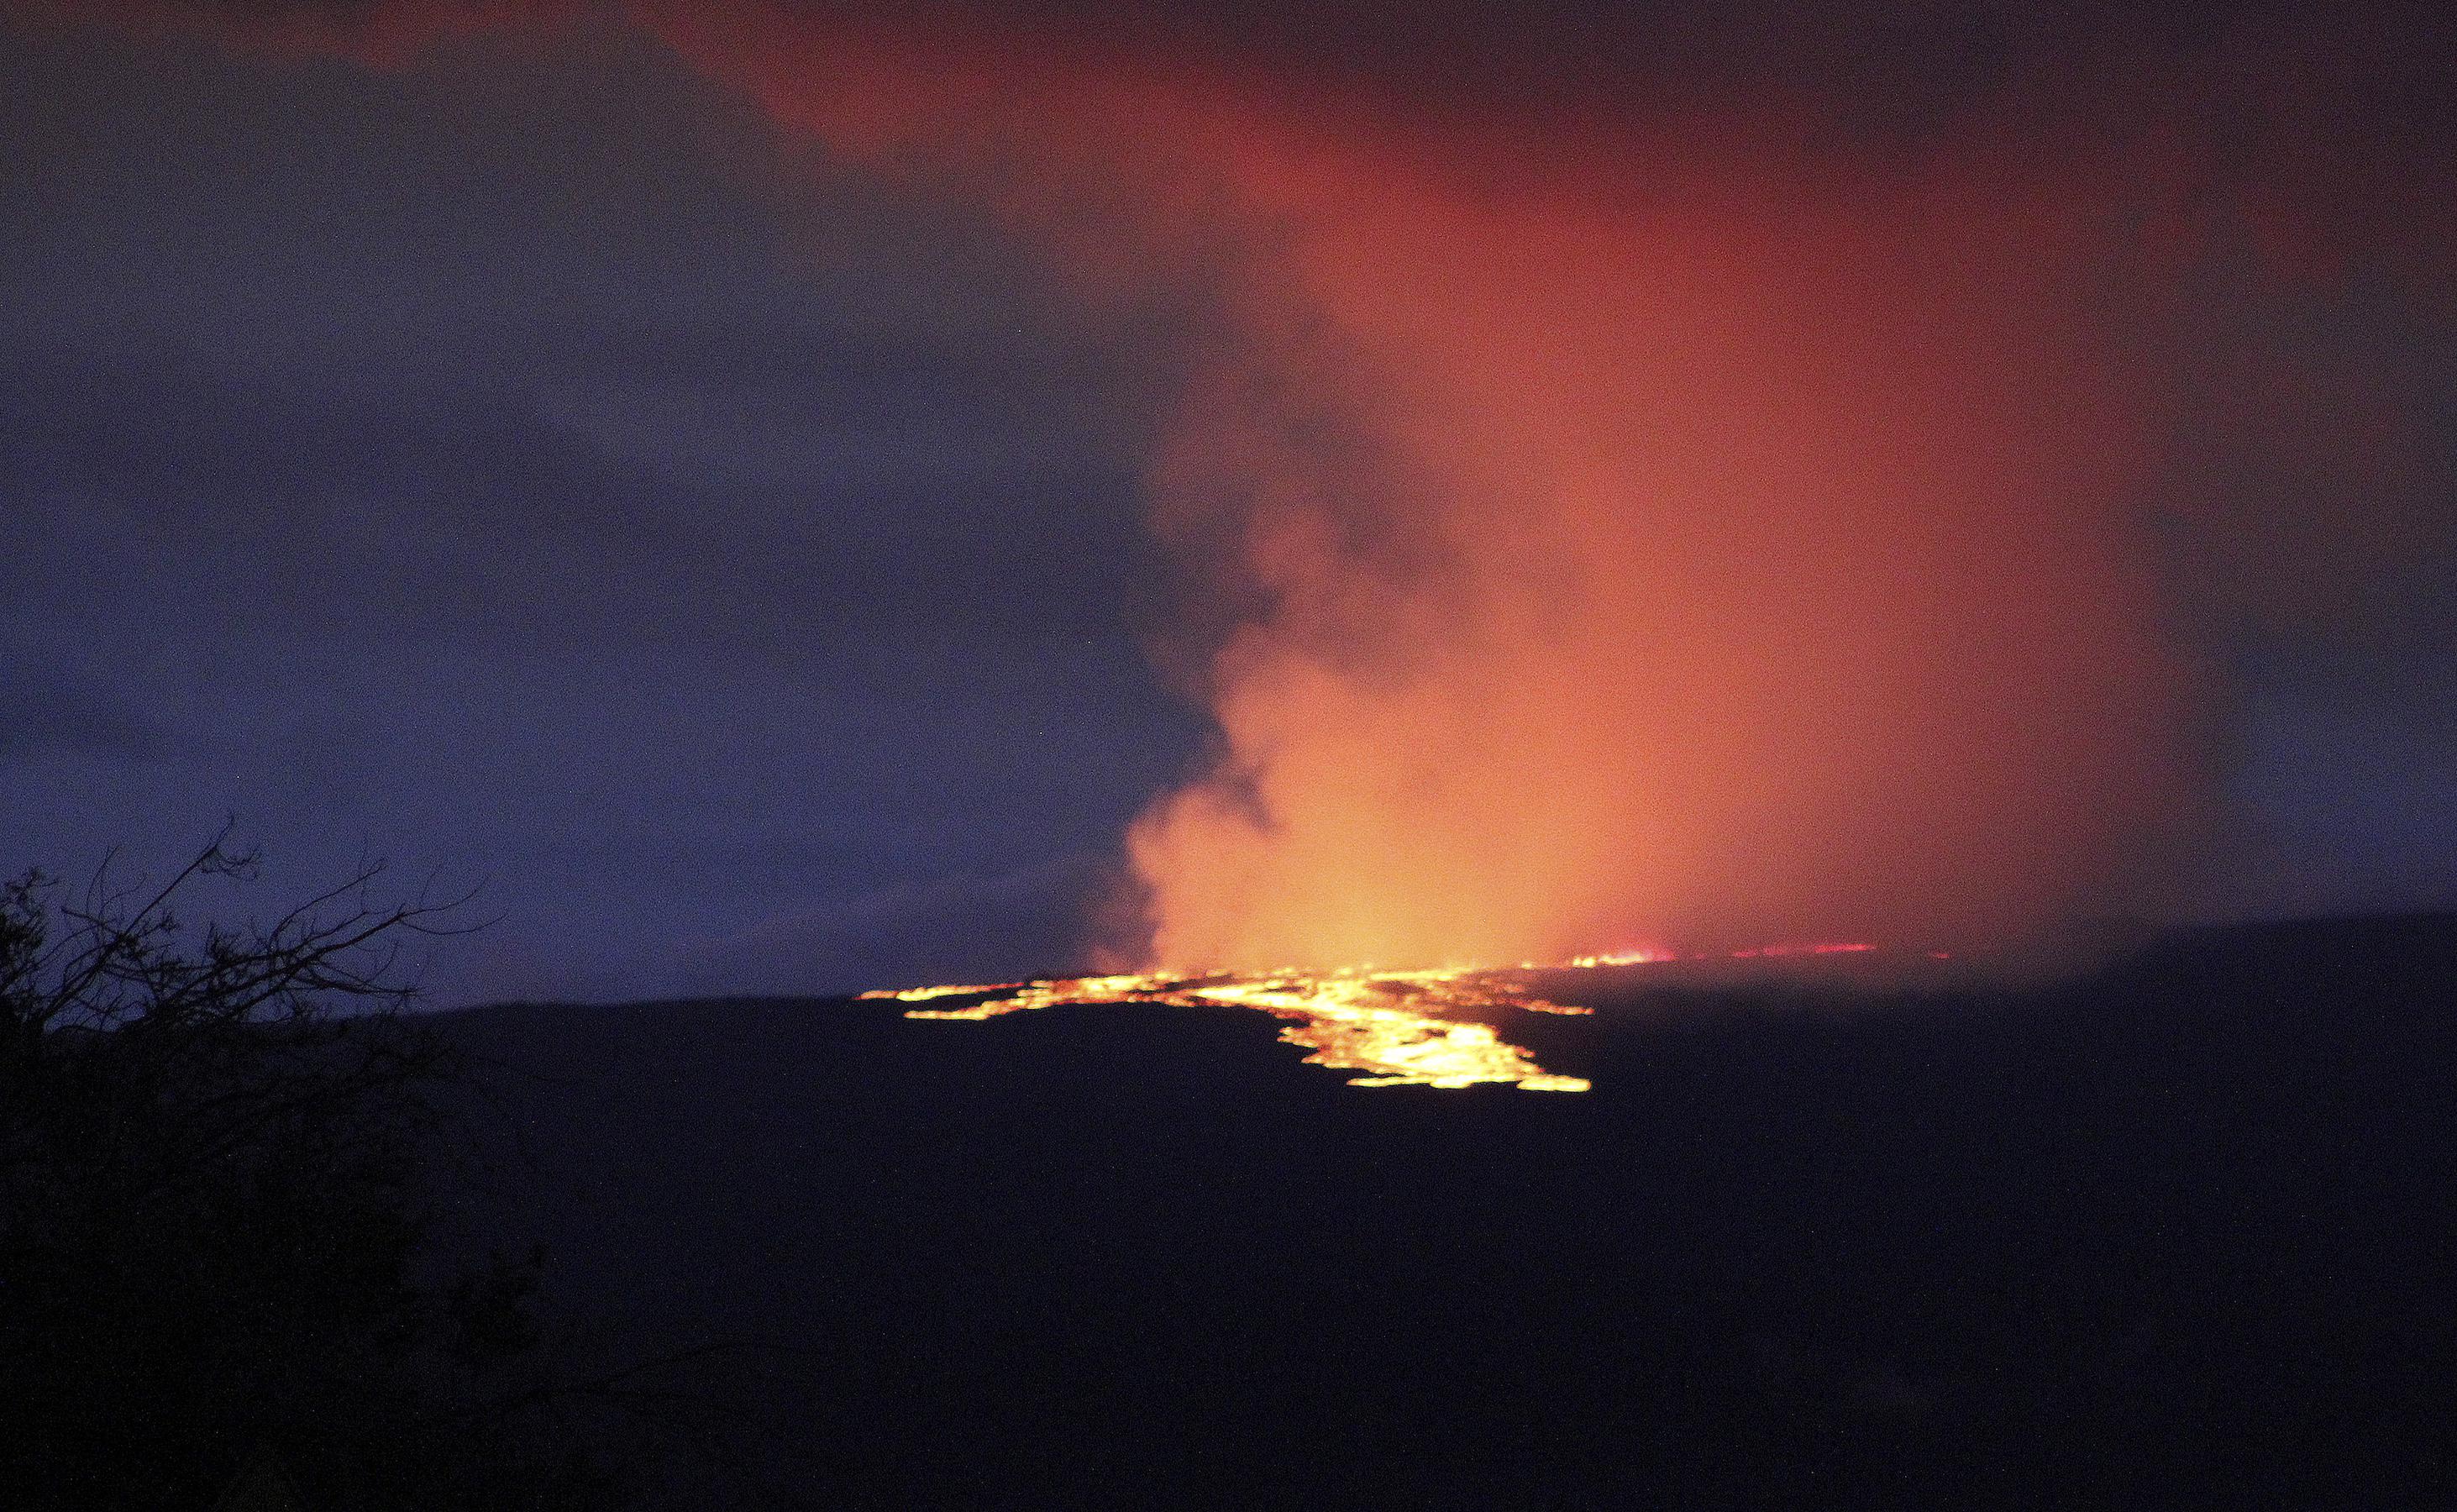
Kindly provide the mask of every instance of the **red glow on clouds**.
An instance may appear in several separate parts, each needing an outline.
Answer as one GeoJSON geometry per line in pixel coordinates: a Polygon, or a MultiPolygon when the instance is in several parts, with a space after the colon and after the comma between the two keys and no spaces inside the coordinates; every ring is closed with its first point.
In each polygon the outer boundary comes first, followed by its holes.
{"type": "Polygon", "coordinates": [[[1255,90],[1175,59],[1070,57],[963,43],[733,31],[695,18],[673,32],[686,52],[849,154],[892,169],[977,177],[1090,285],[1219,259],[1240,330],[1190,390],[1153,477],[1155,528],[1265,593],[1270,607],[1212,646],[1199,674],[1227,746],[1216,773],[1155,803],[1129,837],[1163,963],[1226,967],[1563,958],[1633,934],[1704,941],[1841,933],[1943,939],[2019,933],[2120,872],[2136,839],[2191,806],[2175,724],[2183,678],[2161,640],[2144,554],[2113,501],[2139,479],[2143,451],[2116,391],[2060,331],[2075,240],[2052,184],[1995,183],[1980,169],[1828,182],[1665,133],[1553,140],[1333,95],[1255,90]]]}
{"type": "MultiPolygon", "coordinates": [[[[2163,371],[2108,337],[2107,305],[2152,309],[2238,204],[2281,279],[2326,279],[2345,261],[2306,161],[2244,185],[2161,105],[2195,93],[2110,70],[2103,123],[2022,93],[1911,148],[1825,141],[1812,128],[1826,103],[1784,89],[1622,118],[1405,92],[1164,38],[1166,27],[1038,29],[961,7],[932,21],[837,22],[766,5],[639,5],[629,12],[689,62],[851,163],[995,206],[1094,300],[1173,280],[1213,289],[1228,337],[1208,353],[1149,478],[1157,536],[1261,607],[1231,626],[1160,632],[1157,654],[1208,703],[1223,738],[1217,768],[1151,805],[1127,839],[1156,961],[1191,968],[1566,959],[1608,940],[2008,940],[2132,905],[2199,817],[2197,678],[2174,645],[2140,514],[2164,455],[2163,371]]],[[[377,9],[364,46],[395,56],[430,13],[440,28],[493,19],[506,8],[377,9]]],[[[2375,162],[2366,180],[2390,198],[2425,178],[2375,162]]]]}

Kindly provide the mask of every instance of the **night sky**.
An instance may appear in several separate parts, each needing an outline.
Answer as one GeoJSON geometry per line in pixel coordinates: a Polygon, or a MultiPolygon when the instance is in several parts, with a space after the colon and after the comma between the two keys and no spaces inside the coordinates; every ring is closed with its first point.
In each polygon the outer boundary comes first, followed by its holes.
{"type": "MultiPolygon", "coordinates": [[[[492,925],[427,963],[439,1002],[835,990],[1075,967],[1115,899],[1136,814],[1205,769],[1220,731],[1174,648],[1238,616],[1197,531],[1149,528],[1184,397],[1249,332],[1238,270],[1271,262],[1162,224],[1128,237],[1122,278],[1032,214],[1044,132],[974,122],[960,100],[913,107],[1020,155],[878,145],[855,110],[815,126],[661,8],[390,7],[178,9],[93,20],[67,7],[0,7],[0,860],[83,876],[115,844],[131,871],[158,870],[234,817],[291,894],[381,856],[404,890],[476,886],[492,925]]],[[[1045,73],[1223,78],[1257,97],[1327,93],[1505,183],[1521,135],[1708,120],[1826,203],[1895,180],[1987,187],[2047,161],[2125,236],[2071,255],[2098,293],[2058,304],[2142,464],[2109,485],[2155,604],[2141,612],[2192,689],[2164,720],[2194,776],[2142,790],[2191,819],[2104,849],[2158,851],[2161,869],[2105,906],[2200,918],[2457,906],[2457,268],[2447,193],[2457,159],[2457,53],[2424,9],[2332,13],[2325,39],[2268,12],[1826,12],[1778,24],[1560,2],[1522,24],[1468,5],[1401,27],[1324,6],[945,9],[865,32],[865,49],[1020,49],[1045,73]]],[[[823,34],[832,19],[790,7],[719,7],[745,36],[823,34]]]]}

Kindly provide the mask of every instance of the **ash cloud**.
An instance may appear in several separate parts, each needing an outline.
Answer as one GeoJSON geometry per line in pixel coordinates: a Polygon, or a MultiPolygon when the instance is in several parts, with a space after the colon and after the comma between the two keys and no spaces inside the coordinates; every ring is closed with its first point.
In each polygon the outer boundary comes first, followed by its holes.
{"type": "MultiPolygon", "coordinates": [[[[2432,11],[2381,6],[2322,19],[2256,8],[1796,9],[1604,6],[1446,7],[1389,23],[1332,6],[955,6],[910,13],[778,5],[607,9],[843,166],[984,210],[1047,260],[1085,314],[1175,313],[1174,385],[1145,470],[1151,530],[1203,591],[1188,620],[1153,627],[1160,662],[1207,700],[1219,734],[1215,770],[1148,808],[1128,839],[1160,955],[1181,964],[1557,955],[1586,948],[1848,934],[1950,945],[2051,932],[2073,916],[2193,907],[2230,823],[2229,744],[2277,701],[2240,695],[2281,640],[2416,656],[2446,637],[2457,533],[2450,424],[2454,49],[2432,11]]],[[[409,7],[226,11],[238,40],[395,61],[427,38],[506,22],[548,44],[569,9],[409,7]]]]}
{"type": "Polygon", "coordinates": [[[968,182],[1099,296],[1127,277],[1185,277],[1189,246],[1209,254],[1228,337],[1194,378],[1152,473],[1157,530],[1242,590],[1248,614],[1193,659],[1224,739],[1218,772],[1148,810],[1131,837],[1162,958],[1187,963],[1512,958],[1613,943],[1853,934],[1959,944],[2051,932],[2072,917],[2155,909],[2216,824],[2217,634],[2317,592],[2354,602],[2445,542],[2438,476],[2423,392],[2382,391],[2286,327],[2290,313],[2376,289],[2445,348],[2446,241],[2428,187],[2441,161],[2424,98],[2370,37],[2346,44],[2265,16],[2196,16],[2146,36],[2085,15],[1983,35],[1908,11],[1869,24],[1833,12],[1765,31],[1674,11],[1616,31],[1582,11],[1502,39],[1488,17],[1457,13],[1429,52],[1352,33],[1308,45],[1300,11],[1250,29],[1211,14],[1058,29],[1027,11],[914,31],[825,28],[754,11],[670,27],[678,48],[855,159],[968,182]],[[2339,478],[2326,550],[2292,550],[2296,474],[2339,478]],[[2262,389],[2302,395],[2288,425],[2262,414],[2262,389]],[[2211,486],[2227,470],[2287,484],[2284,494],[2211,486]],[[2333,204],[2338,169],[2359,169],[2361,205],[2333,204]],[[1448,55],[1500,58],[1490,73],[1452,77],[1448,55]],[[1548,69],[1570,46],[1621,64],[1548,69]],[[2246,328],[2231,342],[2195,325],[2233,314],[2246,328]],[[2246,370],[2211,398],[2211,362],[2246,370]],[[2377,528],[2407,550],[2344,545],[2377,528]]]}

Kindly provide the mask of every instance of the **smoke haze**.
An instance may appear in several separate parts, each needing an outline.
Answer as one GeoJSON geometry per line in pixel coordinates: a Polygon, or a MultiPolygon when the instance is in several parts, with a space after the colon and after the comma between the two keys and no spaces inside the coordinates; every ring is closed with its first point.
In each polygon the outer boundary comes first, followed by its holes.
{"type": "Polygon", "coordinates": [[[1132,48],[1046,49],[1022,32],[861,40],[757,28],[682,41],[791,120],[864,157],[974,177],[1093,289],[1209,266],[1227,330],[1188,391],[1151,482],[1157,533],[1227,580],[1244,617],[1164,656],[1193,671],[1222,732],[1216,768],[1147,811],[1129,839],[1161,961],[1190,966],[1555,958],[1598,946],[1844,937],[1956,944],[2036,934],[2073,916],[2142,910],[2205,818],[2200,689],[2161,599],[2147,501],[2163,480],[2159,406],[2172,377],[2118,343],[2110,314],[2157,306],[2201,252],[2156,244],[2229,229],[2172,224],[2178,199],[2211,216],[2208,182],[2135,184],[2132,146],[2164,142],[2163,169],[2194,175],[2158,113],[2127,125],[2139,141],[2085,136],[2016,89],[1906,142],[1900,131],[1818,140],[1833,102],[1777,79],[1745,105],[1580,113],[1469,90],[1435,95],[1132,48]]]}
{"type": "MultiPolygon", "coordinates": [[[[2206,664],[2209,625],[2312,624],[2361,644],[2446,633],[2427,613],[2375,618],[2384,593],[2427,596],[2450,549],[2445,373],[2331,351],[2295,318],[2357,300],[2445,344],[2449,215],[2427,187],[2449,165],[2413,22],[2392,14],[2328,46],[2260,18],[2208,17],[2129,37],[2090,14],[1965,31],[1918,10],[1751,28],[1709,12],[1651,12],[1641,26],[1569,6],[1520,31],[1474,9],[1434,18],[1423,45],[1328,10],[975,11],[857,24],[790,6],[644,7],[624,12],[701,71],[839,159],[992,207],[1093,306],[1146,301],[1181,312],[1194,357],[1147,477],[1151,531],[1185,576],[1152,601],[1153,656],[1218,725],[1211,763],[1135,821],[1115,953],[1185,967],[1556,959],[1585,950],[1847,938],[1931,946],[2040,938],[2077,918],[2158,910],[2210,842],[2225,684],[2206,664]]],[[[401,57],[430,30],[525,22],[550,42],[561,12],[491,7],[254,13],[233,24],[257,43],[401,57]]]]}

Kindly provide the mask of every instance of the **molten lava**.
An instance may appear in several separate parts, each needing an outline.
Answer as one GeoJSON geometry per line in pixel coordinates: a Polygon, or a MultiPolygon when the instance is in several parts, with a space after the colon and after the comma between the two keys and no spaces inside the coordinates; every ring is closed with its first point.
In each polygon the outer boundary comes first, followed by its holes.
{"type": "Polygon", "coordinates": [[[1584,1091],[1587,1080],[1547,1072],[1474,1014],[1505,1010],[1584,1016],[1591,1009],[1547,1002],[1506,972],[1471,967],[1385,972],[1365,968],[1242,976],[1117,975],[984,985],[954,985],[863,993],[864,998],[914,1003],[965,997],[981,1000],[960,1008],[908,1010],[909,1018],[969,1021],[1065,1005],[1150,1004],[1181,1006],[1224,1005],[1257,1009],[1284,1021],[1281,1039],[1309,1049],[1308,1063],[1367,1073],[1350,1078],[1351,1085],[1369,1087],[1412,1085],[1454,1088],[1487,1083],[1513,1084],[1526,1090],[1584,1091]]]}
{"type": "MultiPolygon", "coordinates": [[[[1585,1091],[1588,1080],[1546,1071],[1477,1016],[1517,1011],[1584,1017],[1593,1009],[1551,1001],[1536,993],[1518,973],[1581,971],[1683,960],[1673,952],[1649,948],[1582,956],[1561,963],[1522,963],[1513,969],[1472,966],[1398,970],[1354,967],[1320,972],[1287,970],[1252,975],[1158,972],[869,991],[860,998],[912,1004],[968,998],[977,1000],[958,1008],[908,1008],[908,1019],[976,1021],[1051,1006],[1118,1004],[1252,1008],[1283,1020],[1281,1039],[1309,1049],[1308,1063],[1359,1072],[1349,1084],[1363,1087],[1414,1086],[1452,1088],[1504,1083],[1528,1090],[1585,1091]]],[[[1731,951],[1727,959],[1858,954],[1877,949],[1866,943],[1816,943],[1731,951]]]]}

